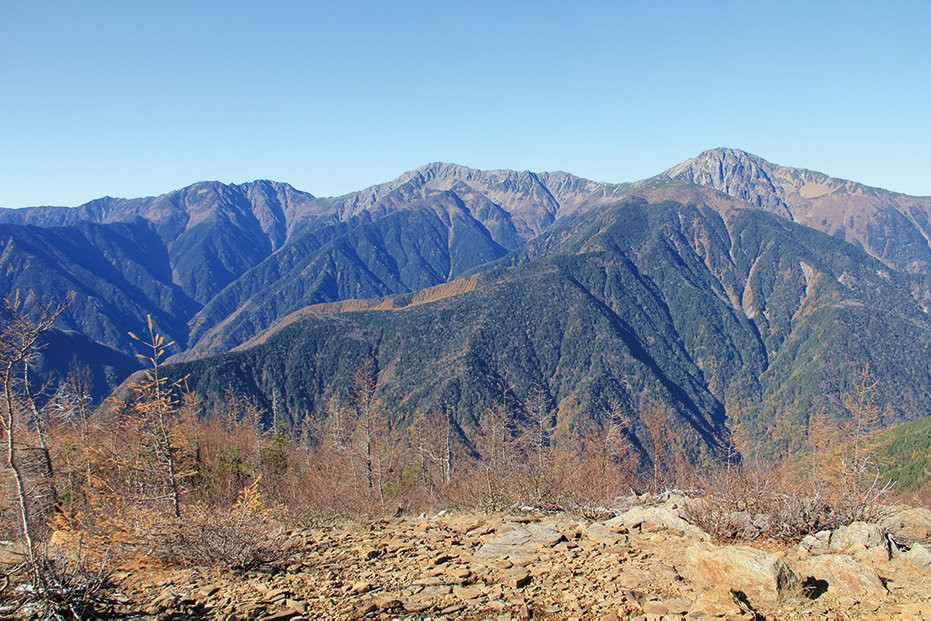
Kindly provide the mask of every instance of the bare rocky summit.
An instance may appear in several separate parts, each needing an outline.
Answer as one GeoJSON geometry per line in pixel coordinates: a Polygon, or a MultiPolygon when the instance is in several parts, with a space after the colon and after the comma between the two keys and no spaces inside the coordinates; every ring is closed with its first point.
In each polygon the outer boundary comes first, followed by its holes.
{"type": "Polygon", "coordinates": [[[815,171],[778,165],[739,149],[719,148],[706,151],[668,170],[660,176],[688,183],[710,187],[757,207],[858,244],[891,267],[905,271],[922,272],[931,267],[931,197],[914,197],[837,178],[815,171]]]}
{"type": "Polygon", "coordinates": [[[665,502],[631,507],[614,518],[591,520],[567,513],[451,514],[337,523],[295,530],[290,536],[297,550],[286,566],[241,574],[219,571],[139,569],[118,574],[124,609],[159,618],[279,619],[361,618],[472,619],[680,619],[684,618],[767,619],[835,618],[912,619],[931,617],[931,573],[927,540],[904,540],[928,527],[927,513],[896,511],[893,528],[864,523],[812,536],[794,547],[764,543],[725,545],[710,542],[706,534],[692,527],[682,530],[684,499],[674,497],[665,502]]]}

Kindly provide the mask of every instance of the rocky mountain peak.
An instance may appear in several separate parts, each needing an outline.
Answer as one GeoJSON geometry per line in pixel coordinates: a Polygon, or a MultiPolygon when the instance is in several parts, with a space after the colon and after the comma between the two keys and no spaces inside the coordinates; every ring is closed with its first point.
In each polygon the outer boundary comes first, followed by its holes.
{"type": "Polygon", "coordinates": [[[791,217],[791,211],[784,201],[783,194],[775,179],[777,166],[757,156],[739,149],[729,148],[715,148],[704,152],[664,172],[664,176],[680,181],[710,187],[769,211],[778,213],[791,217]]]}

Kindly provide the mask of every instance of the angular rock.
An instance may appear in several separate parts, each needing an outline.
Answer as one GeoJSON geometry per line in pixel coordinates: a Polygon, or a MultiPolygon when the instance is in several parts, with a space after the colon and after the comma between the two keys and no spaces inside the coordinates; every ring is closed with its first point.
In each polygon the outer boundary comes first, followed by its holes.
{"type": "Polygon", "coordinates": [[[453,595],[462,600],[467,601],[478,599],[484,594],[482,589],[478,587],[470,587],[454,586],[452,591],[453,595]]]}
{"type": "Polygon", "coordinates": [[[897,542],[909,544],[914,543],[931,543],[931,509],[920,507],[902,507],[894,510],[880,520],[880,524],[890,533],[897,542]]]}
{"type": "Polygon", "coordinates": [[[261,617],[262,621],[288,621],[299,615],[293,611],[289,610],[285,610],[274,613],[265,615],[261,617]]]}
{"type": "Polygon", "coordinates": [[[487,562],[500,560],[505,558],[515,563],[534,558],[539,548],[550,548],[565,538],[554,526],[546,524],[511,524],[501,525],[498,530],[501,534],[485,542],[475,553],[473,557],[476,561],[487,562]]]}
{"type": "Polygon", "coordinates": [[[470,578],[472,574],[471,570],[465,566],[458,566],[454,567],[448,567],[445,571],[446,575],[452,579],[464,582],[470,578]]]}
{"type": "Polygon", "coordinates": [[[454,559],[449,554],[441,553],[432,560],[432,565],[437,566],[443,565],[454,559]]]}
{"type": "Polygon", "coordinates": [[[798,583],[796,576],[780,557],[760,550],[744,546],[728,546],[720,547],[704,542],[699,542],[690,546],[685,553],[685,562],[679,569],[680,575],[700,590],[723,586],[733,591],[743,593],[752,606],[771,605],[777,603],[783,595],[795,588],[798,583]]]}
{"type": "Polygon", "coordinates": [[[607,521],[605,525],[610,528],[620,526],[631,528],[641,526],[648,529],[665,528],[679,531],[685,534],[696,538],[705,540],[709,538],[708,534],[682,518],[676,510],[667,506],[654,506],[650,507],[640,506],[635,506],[614,518],[607,521]]]}
{"type": "Polygon", "coordinates": [[[828,530],[823,530],[806,536],[799,542],[798,546],[807,552],[813,554],[820,554],[825,553],[830,550],[830,544],[832,531],[828,530]]]}
{"type": "Polygon", "coordinates": [[[853,557],[843,554],[827,554],[813,557],[801,565],[798,569],[799,575],[827,582],[829,592],[842,596],[884,595],[887,590],[872,568],[856,561],[853,557]]]}
{"type": "Polygon", "coordinates": [[[752,618],[751,614],[729,589],[723,586],[715,588],[700,595],[688,610],[689,618],[724,617],[731,619],[738,618],[752,618]]]}
{"type": "Polygon", "coordinates": [[[429,609],[434,605],[428,601],[415,600],[417,601],[408,601],[402,602],[402,606],[405,611],[411,613],[416,613],[423,612],[429,609]]]}
{"type": "Polygon", "coordinates": [[[531,581],[532,577],[529,571],[523,568],[513,568],[502,573],[502,578],[503,582],[513,589],[521,589],[528,585],[531,581]]]}
{"type": "Polygon", "coordinates": [[[606,545],[626,545],[628,540],[626,535],[616,532],[604,524],[595,522],[589,525],[584,531],[587,538],[606,545]]]}
{"type": "Polygon", "coordinates": [[[908,603],[903,603],[898,606],[898,612],[902,619],[927,619],[931,618],[931,602],[906,602],[908,603]]]}
{"type": "Polygon", "coordinates": [[[831,534],[830,543],[830,550],[841,551],[875,560],[889,560],[890,556],[889,543],[884,529],[879,525],[862,522],[855,522],[849,525],[838,528],[831,534]]]}
{"type": "Polygon", "coordinates": [[[679,598],[668,600],[651,600],[643,602],[641,609],[644,614],[669,615],[679,615],[688,612],[693,603],[687,599],[679,598]]]}
{"type": "Polygon", "coordinates": [[[452,592],[452,587],[448,585],[444,585],[436,585],[424,587],[418,594],[417,597],[421,599],[432,598],[440,598],[452,592]]]}
{"type": "Polygon", "coordinates": [[[613,583],[625,589],[637,589],[642,584],[648,581],[651,577],[651,572],[635,567],[625,567],[620,568],[619,572],[613,579],[613,583]]]}
{"type": "Polygon", "coordinates": [[[916,543],[907,551],[899,556],[909,565],[921,571],[931,571],[931,547],[916,543]]]}

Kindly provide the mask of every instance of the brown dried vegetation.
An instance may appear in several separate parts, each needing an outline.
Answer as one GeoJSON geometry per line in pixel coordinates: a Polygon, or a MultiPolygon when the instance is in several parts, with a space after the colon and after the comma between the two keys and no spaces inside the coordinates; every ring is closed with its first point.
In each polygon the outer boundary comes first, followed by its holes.
{"type": "Polygon", "coordinates": [[[699,470],[686,466],[667,441],[673,417],[658,404],[642,403],[638,426],[619,406],[611,407],[586,428],[556,429],[554,406],[542,386],[523,404],[503,402],[486,410],[468,430],[452,411],[423,413],[401,428],[387,418],[378,400],[379,371],[371,360],[356,370],[350,391],[329,403],[323,416],[293,430],[230,389],[221,403],[207,404],[185,391],[183,382],[168,384],[161,363],[169,345],[149,326],[143,345],[149,369],[136,381],[130,400],[95,410],[89,402],[88,373],[79,367],[41,405],[28,381],[30,355],[57,312],[47,307],[36,320],[27,319],[17,301],[8,302],[0,372],[4,373],[3,435],[6,451],[2,504],[3,524],[19,524],[3,536],[22,540],[29,593],[56,614],[77,617],[103,605],[108,568],[153,565],[220,566],[242,571],[287,563],[294,550],[282,531],[290,524],[307,524],[336,517],[424,511],[440,508],[498,510],[530,505],[544,509],[567,509],[591,516],[630,492],[680,487],[694,492],[687,517],[716,538],[794,540],[815,531],[870,517],[889,490],[872,472],[861,439],[878,421],[874,382],[866,368],[848,399],[849,422],[843,425],[813,415],[807,430],[808,452],[772,465],[742,465],[732,442],[718,467],[699,470]]]}

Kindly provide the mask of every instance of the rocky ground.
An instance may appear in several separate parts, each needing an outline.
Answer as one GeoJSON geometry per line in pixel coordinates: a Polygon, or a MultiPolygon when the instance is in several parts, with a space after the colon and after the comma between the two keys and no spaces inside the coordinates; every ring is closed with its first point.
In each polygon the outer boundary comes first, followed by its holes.
{"type": "Polygon", "coordinates": [[[615,515],[596,521],[565,513],[453,514],[344,522],[293,531],[289,535],[294,553],[287,565],[248,573],[200,569],[145,568],[115,572],[118,615],[131,618],[306,619],[665,619],[698,618],[755,619],[931,619],[931,510],[900,507],[880,524],[857,523],[832,531],[823,531],[789,547],[770,544],[716,545],[707,534],[681,518],[682,499],[673,498],[660,502],[632,504],[615,515]]]}
{"type": "Polygon", "coordinates": [[[767,545],[714,545],[706,534],[681,519],[677,499],[650,506],[635,506],[614,517],[594,521],[567,514],[520,513],[511,515],[445,514],[337,524],[292,532],[297,551],[290,565],[280,570],[239,574],[224,571],[146,569],[116,574],[126,611],[163,618],[282,619],[430,618],[435,619],[675,619],[679,618],[776,619],[817,618],[842,619],[931,619],[931,510],[904,509],[881,525],[858,523],[833,532],[824,531],[790,547],[767,545]]]}

